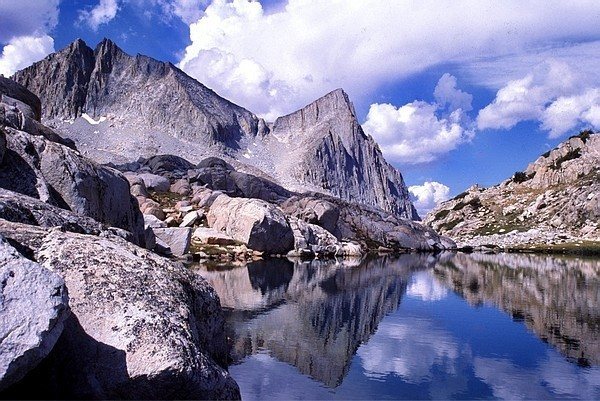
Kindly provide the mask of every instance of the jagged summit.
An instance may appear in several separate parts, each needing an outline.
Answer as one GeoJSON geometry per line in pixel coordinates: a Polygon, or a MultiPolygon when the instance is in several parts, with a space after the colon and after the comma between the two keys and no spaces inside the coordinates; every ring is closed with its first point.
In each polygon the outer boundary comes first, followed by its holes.
{"type": "Polygon", "coordinates": [[[341,89],[336,89],[299,110],[286,116],[278,118],[273,125],[272,135],[278,142],[272,146],[280,150],[274,154],[282,155],[275,163],[275,171],[281,176],[293,177],[296,181],[307,185],[320,186],[336,196],[346,199],[359,199],[363,202],[411,219],[420,219],[412,204],[401,174],[396,169],[386,162],[376,142],[365,134],[357,119],[354,108],[347,94],[341,89]]]}
{"type": "Polygon", "coordinates": [[[221,145],[234,148],[242,135],[255,135],[259,121],[252,113],[218,96],[211,90],[189,77],[170,63],[161,62],[145,56],[130,56],[109,39],[104,38],[93,50],[79,39],[60,51],[15,74],[13,78],[39,96],[44,106],[42,117],[47,121],[80,118],[84,113],[95,119],[112,115],[122,120],[127,120],[137,128],[157,127],[170,136],[210,145],[221,145]]]}
{"type": "Polygon", "coordinates": [[[221,156],[240,167],[245,166],[255,174],[267,174],[290,188],[328,193],[345,199],[379,207],[400,216],[414,219],[419,218],[411,203],[401,174],[386,162],[376,143],[362,131],[350,99],[342,89],[336,89],[294,113],[276,119],[271,128],[249,111],[223,98],[172,64],[141,55],[131,56],[106,37],[93,50],[81,38],[59,51],[15,74],[13,78],[39,96],[43,106],[41,120],[75,141],[82,152],[100,162],[122,163],[157,154],[174,154],[196,162],[207,156],[221,156]]]}

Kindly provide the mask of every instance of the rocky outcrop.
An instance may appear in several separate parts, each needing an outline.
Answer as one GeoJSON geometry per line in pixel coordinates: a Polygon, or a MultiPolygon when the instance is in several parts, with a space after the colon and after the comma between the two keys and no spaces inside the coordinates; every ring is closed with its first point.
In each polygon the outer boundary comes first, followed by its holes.
{"type": "Polygon", "coordinates": [[[26,373],[37,366],[40,361],[48,355],[56,343],[63,330],[64,322],[69,315],[68,297],[64,281],[59,276],[40,266],[39,264],[25,258],[0,235],[0,322],[0,392],[24,377],[26,373]]]}
{"type": "Polygon", "coordinates": [[[211,228],[224,232],[236,240],[245,244],[251,249],[272,254],[285,254],[294,248],[294,238],[292,230],[283,212],[277,207],[262,200],[254,199],[232,198],[223,193],[213,201],[209,209],[207,216],[208,223],[211,228]]]}
{"type": "Polygon", "coordinates": [[[434,251],[448,249],[453,249],[457,246],[451,239],[439,235],[433,230],[417,222],[401,218],[377,208],[359,204],[347,202],[336,198],[315,193],[311,195],[292,197],[281,205],[286,212],[296,216],[310,216],[306,221],[314,221],[318,226],[322,222],[326,222],[328,227],[335,226],[329,231],[336,234],[339,239],[361,243],[364,249],[377,249],[381,247],[391,250],[411,250],[434,251]]]}
{"type": "MultiPolygon", "coordinates": [[[[454,242],[421,225],[377,208],[350,202],[318,193],[301,194],[291,192],[265,178],[238,171],[223,159],[212,157],[202,161],[192,169],[184,159],[171,164],[169,169],[150,170],[145,160],[121,166],[132,187],[132,193],[136,197],[145,216],[151,215],[164,222],[165,226],[195,227],[207,225],[245,245],[250,249],[271,254],[284,254],[291,250],[290,255],[303,256],[353,256],[383,247],[388,251],[403,251],[410,250],[435,251],[455,248],[454,242]],[[162,174],[153,178],[165,180],[164,189],[170,184],[168,193],[159,193],[155,187],[149,193],[143,180],[153,170],[162,174]],[[279,222],[272,223],[274,215],[279,222]]],[[[169,161],[168,154],[158,157],[169,161]]],[[[168,242],[163,238],[164,246],[168,242]]]]}
{"type": "Polygon", "coordinates": [[[238,387],[226,371],[228,351],[223,329],[223,318],[217,296],[203,279],[179,265],[109,234],[101,237],[44,229],[0,220],[0,233],[24,249],[28,249],[39,264],[63,278],[69,291],[71,314],[59,339],[49,356],[21,382],[4,393],[2,397],[49,398],[220,399],[240,398],[238,387]]]}
{"type": "Polygon", "coordinates": [[[2,164],[6,150],[6,144],[7,146],[6,138],[6,134],[3,129],[0,129],[0,165],[2,164]]]}
{"type": "Polygon", "coordinates": [[[95,220],[49,204],[27,196],[0,188],[0,218],[8,221],[49,228],[55,227],[59,227],[63,230],[86,234],[99,235],[105,228],[100,223],[95,220]]]}
{"type": "MultiPolygon", "coordinates": [[[[76,142],[83,153],[102,163],[112,162],[120,164],[159,154],[178,155],[195,163],[208,156],[221,156],[241,171],[268,178],[293,191],[318,191],[350,201],[378,207],[400,217],[418,219],[401,174],[386,161],[374,140],[363,132],[347,94],[340,90],[333,91],[302,109],[268,124],[250,112],[225,100],[169,63],[163,63],[141,55],[129,56],[106,38],[93,50],[80,40],[15,74],[13,78],[39,96],[44,104],[43,120],[76,142]]],[[[251,177],[235,175],[231,177],[246,195],[263,199],[279,192],[273,187],[269,194],[255,194],[255,182],[246,182],[251,177]]]]}
{"type": "Polygon", "coordinates": [[[585,131],[578,135],[570,138],[529,165],[525,171],[515,173],[512,178],[490,188],[471,187],[467,191],[440,205],[426,216],[425,223],[437,231],[456,239],[460,246],[479,246],[490,245],[505,249],[566,249],[561,243],[574,247],[585,247],[588,242],[600,242],[600,139],[600,134],[585,131]]]}
{"type": "Polygon", "coordinates": [[[8,105],[17,101],[28,106],[31,113],[25,113],[30,117],[38,121],[41,119],[41,104],[40,99],[25,87],[10,79],[0,76],[0,101],[8,105]]]}
{"type": "Polygon", "coordinates": [[[117,227],[131,232],[136,243],[143,245],[144,241],[143,228],[143,220],[136,201],[130,194],[129,185],[122,175],[113,169],[98,165],[84,158],[75,150],[63,144],[48,133],[40,133],[40,124],[31,119],[35,116],[34,109],[40,105],[32,100],[35,96],[13,81],[9,89],[14,92],[16,87],[20,87],[19,96],[32,104],[19,103],[8,106],[4,103],[0,103],[0,110],[5,110],[0,115],[0,123],[6,126],[2,132],[6,142],[0,170],[0,187],[29,196],[92,218],[107,225],[117,227]],[[26,123],[29,119],[39,125],[26,123]],[[16,120],[11,119],[11,113],[17,116],[16,120]]]}
{"type": "Polygon", "coordinates": [[[184,256],[189,250],[192,232],[192,228],[154,228],[153,231],[156,237],[167,245],[174,256],[184,256]]]}

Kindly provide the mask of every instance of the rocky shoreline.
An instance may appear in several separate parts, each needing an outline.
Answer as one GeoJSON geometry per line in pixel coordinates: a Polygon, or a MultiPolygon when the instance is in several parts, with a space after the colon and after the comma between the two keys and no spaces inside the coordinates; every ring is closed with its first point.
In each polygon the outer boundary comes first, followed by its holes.
{"type": "Polygon", "coordinates": [[[475,185],[456,197],[441,204],[426,216],[424,223],[440,233],[454,239],[460,249],[490,250],[518,252],[600,254],[600,248],[600,139],[600,134],[589,131],[584,131],[562,143],[556,148],[542,155],[522,172],[516,172],[510,179],[486,189],[475,185]]]}
{"type": "Polygon", "coordinates": [[[81,155],[74,144],[40,122],[41,104],[36,96],[12,81],[0,76],[0,274],[2,278],[0,344],[0,398],[240,399],[239,387],[227,371],[229,356],[220,301],[214,289],[199,275],[181,263],[190,260],[231,264],[276,257],[327,258],[360,257],[369,252],[430,252],[456,248],[453,241],[420,224],[374,207],[353,203],[319,193],[293,193],[267,179],[241,172],[220,158],[208,158],[195,165],[177,156],[160,155],[119,166],[98,164],[81,155]]]}

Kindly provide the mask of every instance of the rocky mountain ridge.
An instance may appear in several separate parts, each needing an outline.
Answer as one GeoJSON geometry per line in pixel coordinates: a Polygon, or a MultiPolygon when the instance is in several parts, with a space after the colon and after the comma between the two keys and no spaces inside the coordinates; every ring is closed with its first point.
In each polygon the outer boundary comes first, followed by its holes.
{"type": "Polygon", "coordinates": [[[570,138],[540,157],[521,172],[517,172],[510,178],[498,185],[488,188],[472,187],[456,197],[441,204],[427,215],[425,223],[437,231],[454,239],[462,246],[480,247],[486,245],[508,249],[553,249],[559,251],[583,249],[600,241],[600,134],[589,131],[585,131],[570,138]]]}
{"type": "Polygon", "coordinates": [[[273,179],[289,189],[300,191],[308,190],[329,194],[347,200],[381,208],[400,217],[418,219],[401,174],[386,161],[374,140],[363,133],[347,95],[341,90],[334,91],[298,111],[277,119],[273,124],[268,124],[250,112],[224,99],[174,66],[142,55],[129,56],[107,38],[93,50],[80,40],[15,74],[13,78],[39,96],[43,103],[42,118],[45,123],[74,141],[83,154],[101,163],[113,162],[119,164],[158,154],[171,154],[183,157],[195,163],[208,156],[220,156],[240,170],[273,179]]]}

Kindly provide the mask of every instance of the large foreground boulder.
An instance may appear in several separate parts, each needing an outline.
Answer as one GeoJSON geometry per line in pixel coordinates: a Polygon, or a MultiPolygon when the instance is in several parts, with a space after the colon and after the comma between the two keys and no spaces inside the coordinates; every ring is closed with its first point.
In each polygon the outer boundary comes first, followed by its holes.
{"type": "Polygon", "coordinates": [[[118,172],[108,167],[100,166],[84,157],[74,149],[73,145],[39,122],[40,108],[39,99],[25,88],[12,81],[2,78],[0,82],[0,126],[4,126],[0,135],[0,181],[0,187],[29,196],[91,218],[109,226],[117,227],[131,232],[133,240],[140,245],[144,244],[144,235],[143,218],[135,198],[131,195],[128,181],[118,172]]]}
{"type": "Polygon", "coordinates": [[[136,200],[130,193],[129,183],[120,173],[109,168],[97,165],[81,156],[78,152],[57,143],[7,127],[8,148],[0,169],[0,187],[39,199],[43,201],[94,219],[107,225],[117,227],[131,232],[137,244],[144,245],[143,219],[136,200]]]}
{"type": "Polygon", "coordinates": [[[2,237],[0,236],[0,382],[0,392],[19,380],[49,354],[63,331],[63,324],[68,316],[68,298],[64,281],[56,274],[25,258],[2,237]]]}
{"type": "Polygon", "coordinates": [[[232,198],[226,195],[222,194],[213,201],[207,215],[207,219],[209,226],[217,230],[222,231],[236,240],[245,244],[251,249],[271,254],[285,254],[294,248],[294,235],[285,215],[279,208],[262,200],[254,199],[232,198]]]}
{"type": "Polygon", "coordinates": [[[239,389],[226,370],[228,355],[224,329],[224,320],[217,295],[205,281],[182,266],[113,236],[93,236],[39,228],[0,220],[0,234],[10,237],[17,234],[23,248],[31,247],[38,263],[63,277],[69,290],[72,313],[59,340],[50,355],[20,383],[8,390],[2,397],[48,398],[200,399],[239,399],[239,389]]]}

